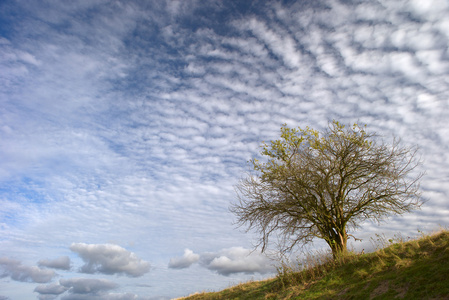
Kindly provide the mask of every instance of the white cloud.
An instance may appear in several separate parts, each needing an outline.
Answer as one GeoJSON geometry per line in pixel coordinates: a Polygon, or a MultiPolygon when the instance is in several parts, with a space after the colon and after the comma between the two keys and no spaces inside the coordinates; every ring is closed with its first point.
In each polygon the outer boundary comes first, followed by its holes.
{"type": "Polygon", "coordinates": [[[266,45],[274,54],[279,56],[285,64],[287,66],[291,68],[299,68],[302,60],[300,52],[296,48],[296,42],[289,36],[287,32],[282,32],[278,27],[276,33],[270,29],[262,22],[256,19],[251,19],[246,25],[258,38],[266,44],[266,45]]]}
{"type": "Polygon", "coordinates": [[[77,278],[73,278],[69,279],[61,279],[59,282],[62,287],[68,288],[70,293],[77,294],[98,293],[114,289],[118,287],[117,283],[104,279],[99,279],[77,278]]]}
{"type": "Polygon", "coordinates": [[[129,293],[106,293],[98,295],[84,294],[72,294],[66,295],[61,298],[61,300],[101,300],[105,299],[116,300],[129,300],[140,299],[135,294],[129,293]]]}
{"type": "Polygon", "coordinates": [[[435,20],[437,16],[444,16],[444,12],[448,10],[449,9],[449,5],[447,1],[441,0],[432,0],[424,1],[416,0],[412,0],[411,2],[410,0],[410,5],[413,9],[413,10],[417,15],[434,20],[435,20]]]}
{"type": "Polygon", "coordinates": [[[274,264],[268,257],[258,252],[243,248],[244,247],[233,247],[214,252],[207,252],[200,254],[196,254],[192,251],[188,249],[185,249],[183,257],[171,258],[169,264],[169,268],[178,269],[182,269],[187,268],[198,262],[201,266],[218,273],[218,274],[227,276],[238,273],[247,274],[264,274],[274,272],[274,264]]]}
{"type": "Polygon", "coordinates": [[[115,283],[105,279],[98,279],[76,278],[72,278],[66,280],[62,279],[59,281],[60,285],[68,290],[68,294],[62,296],[61,300],[95,300],[103,299],[120,300],[129,300],[138,299],[137,295],[130,293],[109,293],[108,291],[115,289],[119,286],[115,283]]]}
{"type": "Polygon", "coordinates": [[[44,259],[38,261],[38,265],[41,266],[45,267],[50,268],[65,270],[69,270],[70,268],[70,258],[67,256],[62,256],[53,260],[44,259]]]}
{"type": "Polygon", "coordinates": [[[187,268],[198,261],[201,255],[193,253],[193,251],[188,249],[184,249],[184,253],[183,257],[171,258],[169,264],[169,268],[180,269],[187,268]]]}
{"type": "Polygon", "coordinates": [[[66,300],[69,299],[84,299],[86,300],[101,299],[122,300],[145,299],[132,293],[111,293],[110,291],[118,288],[119,286],[114,282],[104,279],[80,278],[73,278],[69,279],[62,279],[57,283],[37,286],[34,291],[39,293],[38,298],[42,300],[45,299],[56,299],[58,295],[62,295],[62,299],[66,300]]]}
{"type": "Polygon", "coordinates": [[[41,295],[58,295],[63,293],[69,289],[70,287],[60,285],[59,283],[51,283],[53,284],[45,285],[39,285],[33,290],[41,295]]]}
{"type": "Polygon", "coordinates": [[[217,252],[209,252],[201,254],[200,264],[210,270],[218,272],[218,274],[228,276],[235,273],[240,273],[251,274],[258,273],[262,274],[275,272],[273,262],[269,260],[266,256],[260,253],[249,250],[242,247],[231,247],[233,248],[224,249],[217,252]]]}
{"type": "Polygon", "coordinates": [[[121,274],[133,277],[139,277],[150,271],[150,264],[147,262],[139,258],[133,253],[117,245],[107,244],[96,244],[74,243],[70,246],[70,250],[77,253],[82,258],[85,263],[81,268],[80,271],[86,273],[121,274]]]}
{"type": "Polygon", "coordinates": [[[426,66],[428,71],[435,74],[443,74],[449,71],[449,62],[445,61],[442,61],[442,56],[443,58],[444,52],[440,49],[437,50],[424,50],[416,52],[416,56],[421,62],[424,66],[426,66]]]}
{"type": "Polygon", "coordinates": [[[9,277],[16,281],[28,282],[45,283],[50,281],[57,275],[53,270],[43,269],[36,266],[25,266],[19,261],[10,258],[2,257],[0,260],[0,271],[3,273],[0,273],[0,277],[9,277]]]}

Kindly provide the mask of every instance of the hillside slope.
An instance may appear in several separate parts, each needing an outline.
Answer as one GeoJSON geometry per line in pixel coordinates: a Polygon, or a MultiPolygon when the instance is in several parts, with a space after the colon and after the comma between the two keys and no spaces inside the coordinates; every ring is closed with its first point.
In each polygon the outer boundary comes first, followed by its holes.
{"type": "Polygon", "coordinates": [[[196,294],[182,299],[191,300],[216,299],[449,299],[449,231],[445,230],[435,234],[410,241],[396,243],[372,253],[352,255],[338,262],[329,261],[324,264],[314,266],[300,272],[292,272],[285,269],[276,278],[264,281],[246,283],[218,292],[196,294]]]}

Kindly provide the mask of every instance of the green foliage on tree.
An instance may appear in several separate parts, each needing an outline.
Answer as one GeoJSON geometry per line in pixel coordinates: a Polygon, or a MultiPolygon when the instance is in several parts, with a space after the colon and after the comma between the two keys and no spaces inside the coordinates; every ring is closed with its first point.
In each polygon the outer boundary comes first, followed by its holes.
{"type": "Polygon", "coordinates": [[[236,215],[238,224],[242,226],[247,226],[247,230],[254,230],[261,236],[258,245],[265,250],[271,237],[275,235],[281,243],[280,251],[288,251],[299,245],[304,245],[316,238],[325,239],[335,257],[347,251],[348,231],[356,229],[365,219],[379,221],[391,215],[404,213],[419,208],[422,203],[419,191],[419,182],[423,173],[416,175],[414,171],[420,163],[415,148],[400,146],[399,140],[395,139],[390,144],[379,138],[376,134],[367,132],[366,127],[355,124],[349,127],[334,121],[329,123],[328,129],[321,133],[311,128],[288,128],[285,124],[281,129],[280,139],[261,144],[263,161],[254,159],[250,161],[253,171],[237,185],[238,202],[232,205],[230,209],[236,215]]]}

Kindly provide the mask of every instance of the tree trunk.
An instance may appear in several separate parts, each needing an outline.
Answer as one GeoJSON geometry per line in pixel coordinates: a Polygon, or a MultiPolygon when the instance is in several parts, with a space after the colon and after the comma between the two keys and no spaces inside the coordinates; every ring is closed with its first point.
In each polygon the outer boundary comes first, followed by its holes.
{"type": "Polygon", "coordinates": [[[336,230],[334,230],[334,234],[332,238],[328,243],[332,251],[333,259],[335,259],[347,253],[347,235],[345,231],[341,232],[341,233],[336,230]]]}

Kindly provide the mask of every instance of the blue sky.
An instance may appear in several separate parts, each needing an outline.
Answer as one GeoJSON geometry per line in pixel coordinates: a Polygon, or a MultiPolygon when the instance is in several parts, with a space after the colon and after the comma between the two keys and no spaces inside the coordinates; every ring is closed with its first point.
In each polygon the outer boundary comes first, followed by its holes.
{"type": "Polygon", "coordinates": [[[449,3],[444,0],[223,1],[4,1],[0,6],[0,299],[167,299],[205,290],[218,290],[239,282],[273,276],[272,262],[256,252],[250,253],[255,236],[236,229],[228,206],[237,199],[233,187],[248,169],[247,161],[258,155],[260,143],[278,138],[281,125],[312,127],[321,131],[332,118],[345,123],[359,122],[387,138],[400,137],[404,145],[418,145],[424,162],[420,171],[427,171],[420,186],[427,202],[420,211],[401,217],[394,217],[379,225],[367,222],[354,234],[365,241],[355,247],[368,247],[369,238],[378,233],[411,235],[449,225],[449,125],[449,20],[449,3]]]}

